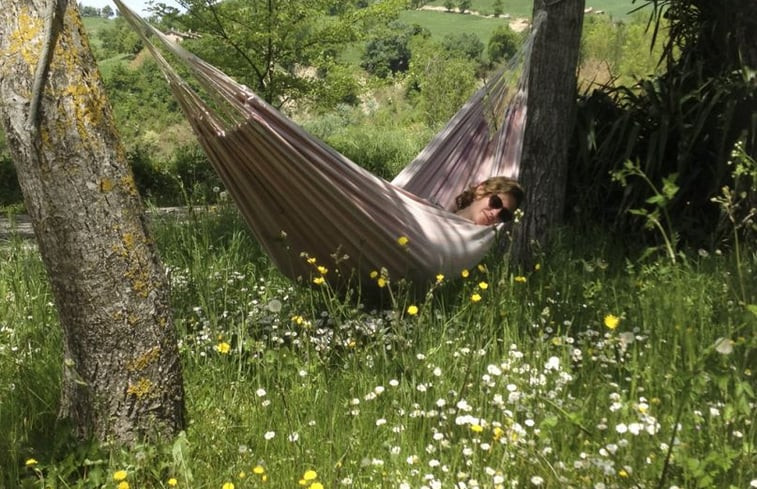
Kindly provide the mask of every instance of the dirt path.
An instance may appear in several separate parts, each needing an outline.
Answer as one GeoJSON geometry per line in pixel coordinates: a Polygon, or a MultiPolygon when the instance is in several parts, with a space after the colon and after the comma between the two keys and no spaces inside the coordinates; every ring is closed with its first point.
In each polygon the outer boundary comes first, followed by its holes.
{"type": "Polygon", "coordinates": [[[34,234],[29,216],[25,215],[16,215],[11,219],[4,215],[0,217],[0,240],[8,240],[13,236],[17,236],[24,239],[29,239],[34,237],[34,234]]]}
{"type": "MultiPolygon", "coordinates": [[[[520,32],[528,28],[530,24],[529,19],[525,18],[511,18],[510,14],[505,14],[501,16],[501,18],[509,21],[510,28],[516,32],[520,32]]],[[[461,15],[457,10],[448,11],[446,7],[429,5],[425,5],[419,8],[421,10],[426,10],[442,12],[446,12],[453,14],[461,15]]],[[[494,15],[486,15],[474,10],[468,10],[463,15],[473,15],[488,18],[494,18],[494,15]]]]}
{"type": "MultiPolygon", "coordinates": [[[[0,215],[0,242],[9,240],[15,237],[23,239],[34,239],[34,233],[30,217],[25,214],[18,214],[10,218],[6,215],[0,215]]],[[[149,209],[147,212],[148,216],[169,216],[174,215],[179,216],[183,215],[187,212],[187,208],[175,207],[166,207],[168,208],[149,209]]]]}

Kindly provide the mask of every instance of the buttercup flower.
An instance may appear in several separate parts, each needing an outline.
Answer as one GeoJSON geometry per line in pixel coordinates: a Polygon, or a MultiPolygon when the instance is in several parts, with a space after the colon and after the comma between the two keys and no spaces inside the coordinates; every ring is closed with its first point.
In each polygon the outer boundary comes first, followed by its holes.
{"type": "Polygon", "coordinates": [[[235,487],[233,483],[231,482],[225,482],[222,487],[222,489],[235,489],[235,487]]]}
{"type": "Polygon", "coordinates": [[[407,314],[413,316],[417,314],[418,312],[418,307],[414,305],[410,305],[407,309],[407,314]]]}
{"type": "Polygon", "coordinates": [[[316,479],[318,475],[316,471],[312,470],[308,470],[302,475],[303,480],[307,481],[311,481],[316,479]]]}
{"type": "Polygon", "coordinates": [[[325,283],[325,279],[321,276],[322,277],[317,277],[313,279],[313,283],[317,285],[322,285],[325,283]]]}
{"type": "Polygon", "coordinates": [[[609,314],[604,317],[604,324],[607,328],[612,330],[616,329],[619,324],[620,320],[620,318],[614,315],[610,314],[609,314]]]}
{"type": "Polygon", "coordinates": [[[471,301],[475,303],[479,302],[482,298],[478,293],[474,293],[471,297],[471,301]]]}
{"type": "Polygon", "coordinates": [[[324,486],[319,482],[313,482],[309,487],[309,489],[324,489],[324,486]]]}
{"type": "Polygon", "coordinates": [[[484,290],[488,289],[488,285],[489,286],[487,282],[482,281],[482,282],[479,283],[478,286],[480,289],[484,290]]]}
{"type": "MultiPolygon", "coordinates": [[[[215,346],[216,351],[217,351],[222,354],[228,354],[230,351],[231,347],[229,343],[225,342],[221,342],[215,346]]],[[[125,474],[125,471],[118,471],[120,472],[124,472],[125,474]]],[[[115,479],[115,474],[114,477],[115,479]]]]}
{"type": "Polygon", "coordinates": [[[37,460],[33,458],[26,459],[25,466],[30,467],[34,466],[34,465],[38,464],[38,462],[37,460]]]}
{"type": "Polygon", "coordinates": [[[257,475],[261,475],[265,473],[265,470],[263,466],[257,465],[252,469],[253,473],[257,475]]]}
{"type": "Polygon", "coordinates": [[[436,277],[436,282],[439,283],[443,281],[444,277],[444,275],[442,274],[437,274],[436,277]]]}
{"type": "Polygon", "coordinates": [[[524,276],[516,276],[515,278],[514,276],[514,281],[519,283],[523,283],[527,282],[527,278],[524,276]]]}
{"type": "Polygon", "coordinates": [[[397,241],[399,245],[404,247],[405,245],[406,247],[409,242],[409,238],[405,236],[399,236],[401,237],[397,238],[397,241]]]}
{"type": "Polygon", "coordinates": [[[128,482],[126,481],[122,481],[118,483],[117,488],[118,489],[130,489],[130,486],[128,482]]]}
{"type": "Polygon", "coordinates": [[[322,275],[324,275],[328,273],[328,269],[326,267],[322,266],[318,266],[317,268],[318,272],[322,275]]]}
{"type": "Polygon", "coordinates": [[[468,278],[470,274],[470,273],[468,269],[463,269],[461,272],[461,277],[464,278],[468,278]]]}
{"type": "Polygon", "coordinates": [[[116,481],[122,481],[126,479],[128,475],[127,471],[123,470],[118,470],[120,471],[116,471],[113,475],[113,480],[116,481]]]}
{"type": "Polygon", "coordinates": [[[170,478],[169,480],[168,478],[167,485],[174,487],[178,485],[178,482],[176,478],[170,478]]]}

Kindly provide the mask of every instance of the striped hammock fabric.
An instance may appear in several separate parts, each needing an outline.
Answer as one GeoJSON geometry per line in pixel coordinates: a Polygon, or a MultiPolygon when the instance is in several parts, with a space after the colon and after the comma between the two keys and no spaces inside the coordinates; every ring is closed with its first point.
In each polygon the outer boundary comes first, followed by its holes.
{"type": "Polygon", "coordinates": [[[115,5],[140,34],[160,66],[208,158],[258,241],[282,273],[295,280],[322,282],[321,277],[334,286],[356,285],[362,288],[375,286],[376,271],[390,280],[405,278],[421,284],[441,274],[455,274],[480,262],[495,241],[499,227],[479,226],[453,213],[455,196],[467,187],[495,175],[518,177],[527,98],[525,68],[514,93],[510,93],[507,76],[513,71],[504,68],[473,96],[418,156],[391,183],[373,175],[305,131],[250,90],[176,44],[117,0],[115,5]],[[150,40],[151,35],[188,68],[213,100],[204,100],[177,72],[150,40]]]}

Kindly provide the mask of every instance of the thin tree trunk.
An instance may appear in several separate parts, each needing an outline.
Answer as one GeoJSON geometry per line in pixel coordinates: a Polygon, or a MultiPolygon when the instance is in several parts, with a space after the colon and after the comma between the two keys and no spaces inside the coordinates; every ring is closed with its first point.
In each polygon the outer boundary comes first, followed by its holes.
{"type": "Polygon", "coordinates": [[[539,27],[530,60],[528,113],[523,146],[520,180],[527,194],[523,208],[526,214],[515,234],[513,242],[513,258],[524,266],[530,265],[537,249],[546,245],[551,231],[560,224],[565,202],[569,140],[574,122],[576,101],[577,67],[584,8],[584,0],[536,0],[534,4],[534,16],[535,22],[542,11],[546,13],[546,17],[539,27]]]}
{"type": "Polygon", "coordinates": [[[60,416],[71,418],[79,436],[127,441],[176,433],[184,425],[182,376],[171,316],[167,281],[144,221],[144,211],[113,122],[111,111],[74,2],[61,11],[53,24],[52,55],[42,88],[37,120],[29,117],[29,107],[34,105],[34,81],[39,59],[48,38],[45,17],[50,8],[44,0],[4,0],[0,17],[0,115],[39,246],[49,276],[64,335],[64,370],[60,416]]]}

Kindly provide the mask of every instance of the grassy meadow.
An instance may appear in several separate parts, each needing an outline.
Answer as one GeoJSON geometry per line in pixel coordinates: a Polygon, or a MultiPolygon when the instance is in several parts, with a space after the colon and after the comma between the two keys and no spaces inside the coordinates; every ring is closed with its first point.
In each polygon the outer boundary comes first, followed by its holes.
{"type": "MultiPolygon", "coordinates": [[[[586,0],[586,9],[590,8],[594,11],[600,10],[609,16],[616,20],[623,20],[627,18],[630,11],[637,8],[644,3],[634,0],[586,0]]],[[[523,17],[530,18],[532,13],[533,4],[533,0],[502,0],[503,15],[507,14],[513,17],[523,17]]],[[[485,15],[492,15],[494,11],[494,6],[495,0],[472,0],[470,10],[485,15]]],[[[434,7],[445,7],[445,0],[434,0],[427,3],[434,7]]]]}
{"type": "Polygon", "coordinates": [[[0,488],[310,488],[524,488],[748,488],[757,485],[754,414],[755,327],[757,323],[757,254],[754,249],[695,255],[672,263],[664,257],[637,262],[623,258],[622,246],[585,233],[561,236],[532,270],[515,270],[499,255],[456,277],[441,277],[425,297],[410,297],[400,283],[392,283],[394,301],[378,311],[332,295],[327,287],[310,288],[284,280],[270,265],[232,207],[217,207],[183,221],[157,220],[152,227],[170,280],[185,380],[188,425],[186,431],[166,446],[91,446],[74,443],[56,418],[62,357],[60,333],[44,270],[34,245],[17,238],[0,245],[0,462],[0,488]]]}

